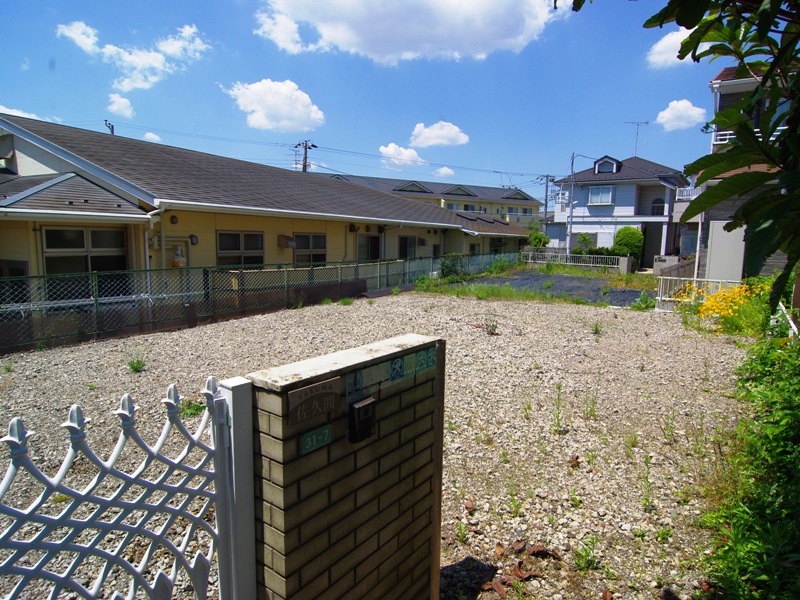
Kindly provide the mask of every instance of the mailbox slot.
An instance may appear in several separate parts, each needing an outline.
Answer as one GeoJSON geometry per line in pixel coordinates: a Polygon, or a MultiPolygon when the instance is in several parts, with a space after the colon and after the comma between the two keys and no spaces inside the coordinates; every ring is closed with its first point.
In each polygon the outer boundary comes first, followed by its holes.
{"type": "Polygon", "coordinates": [[[349,420],[348,441],[352,443],[360,442],[367,439],[373,435],[375,430],[375,407],[376,401],[374,397],[370,397],[354,403],[350,405],[349,414],[349,420]]]}

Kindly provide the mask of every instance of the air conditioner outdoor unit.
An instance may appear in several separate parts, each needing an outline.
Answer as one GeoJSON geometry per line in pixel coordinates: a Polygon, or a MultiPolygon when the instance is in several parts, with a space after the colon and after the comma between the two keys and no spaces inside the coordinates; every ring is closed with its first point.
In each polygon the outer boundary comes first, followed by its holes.
{"type": "Polygon", "coordinates": [[[293,237],[284,235],[278,235],[278,248],[296,248],[296,243],[293,237]]]}

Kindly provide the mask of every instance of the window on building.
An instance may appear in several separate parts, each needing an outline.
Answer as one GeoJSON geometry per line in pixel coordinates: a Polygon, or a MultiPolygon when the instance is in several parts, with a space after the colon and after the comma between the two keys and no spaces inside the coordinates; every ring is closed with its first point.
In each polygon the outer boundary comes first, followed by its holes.
{"type": "Polygon", "coordinates": [[[657,198],[652,202],[651,209],[651,216],[659,216],[664,215],[665,203],[662,198],[657,198]]]}
{"type": "MultiPolygon", "coordinates": [[[[124,271],[128,269],[126,229],[114,228],[53,228],[43,228],[43,249],[45,273],[49,275],[118,271],[124,271]]],[[[98,291],[92,289],[93,283],[87,278],[48,282],[47,294],[49,300],[63,300],[90,297],[98,293],[101,297],[129,295],[130,291],[130,279],[126,274],[101,276],[96,279],[98,291]]]]}
{"type": "Polygon", "coordinates": [[[533,214],[533,212],[531,208],[522,208],[522,215],[524,215],[529,216],[533,214]]]}
{"type": "Polygon", "coordinates": [[[255,232],[217,231],[217,265],[222,266],[249,265],[264,265],[264,233],[255,232]]]}
{"type": "Polygon", "coordinates": [[[510,215],[515,215],[519,214],[519,208],[517,207],[508,207],[507,209],[507,213],[510,215]]]}
{"type": "Polygon", "coordinates": [[[474,256],[480,254],[480,252],[481,248],[479,243],[473,243],[469,244],[469,254],[474,256]]]}
{"type": "MultiPolygon", "coordinates": [[[[23,279],[0,281],[0,304],[13,304],[27,302],[30,300],[29,288],[29,282],[23,279]]],[[[0,260],[0,277],[6,278],[25,277],[28,275],[28,263],[23,261],[0,260]]],[[[6,319],[11,319],[17,316],[22,317],[22,311],[17,314],[9,313],[3,316],[6,319]]]]}
{"type": "Polygon", "coordinates": [[[404,259],[416,257],[416,236],[399,236],[398,241],[398,258],[404,259]]]}
{"type": "Polygon", "coordinates": [[[616,164],[611,161],[602,161],[597,164],[596,171],[598,173],[614,173],[616,164]]]}
{"type": "Polygon", "coordinates": [[[449,210],[460,210],[460,204],[451,202],[447,202],[445,207],[449,210]]]}
{"type": "Polygon", "coordinates": [[[465,202],[463,210],[465,211],[472,212],[477,212],[477,208],[475,204],[466,204],[465,202]]]}
{"type": "Polygon", "coordinates": [[[43,233],[44,245],[45,273],[52,274],[83,273],[82,272],[127,270],[126,234],[125,229],[45,228],[43,233]]]}
{"type": "Polygon", "coordinates": [[[490,238],[490,252],[494,254],[500,253],[503,248],[503,242],[502,238],[490,238]]]}
{"type": "Polygon", "coordinates": [[[441,255],[441,245],[439,244],[433,244],[432,247],[432,257],[435,258],[439,258],[441,255]]]}
{"type": "Polygon", "coordinates": [[[588,205],[610,205],[614,203],[614,193],[615,189],[614,186],[593,186],[588,188],[588,205]]]}
{"type": "Polygon", "coordinates": [[[323,264],[327,262],[326,243],[326,234],[320,234],[302,233],[304,234],[294,234],[295,245],[294,256],[295,263],[304,264],[323,264]]]}
{"type": "Polygon", "coordinates": [[[380,248],[381,250],[380,235],[358,235],[357,244],[357,258],[359,261],[372,260],[379,260],[381,256],[380,248]]]}

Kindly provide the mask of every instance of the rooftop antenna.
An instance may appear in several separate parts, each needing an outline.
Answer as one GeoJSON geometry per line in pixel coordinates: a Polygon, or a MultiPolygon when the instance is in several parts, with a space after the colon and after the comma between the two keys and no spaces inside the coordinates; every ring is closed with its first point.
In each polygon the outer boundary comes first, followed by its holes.
{"type": "Polygon", "coordinates": [[[106,127],[109,129],[111,135],[115,135],[115,129],[113,123],[110,122],[106,119],[104,122],[106,127]]]}
{"type": "Polygon", "coordinates": [[[649,125],[649,121],[642,122],[624,122],[627,124],[631,124],[636,126],[636,135],[635,142],[634,157],[638,156],[638,147],[639,129],[641,125],[649,125]]]}

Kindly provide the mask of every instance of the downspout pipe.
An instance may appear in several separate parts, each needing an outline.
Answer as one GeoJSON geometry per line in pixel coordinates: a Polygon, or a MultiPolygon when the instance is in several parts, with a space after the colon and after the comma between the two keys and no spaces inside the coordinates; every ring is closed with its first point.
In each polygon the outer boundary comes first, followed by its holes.
{"type": "Polygon", "coordinates": [[[149,233],[153,231],[155,222],[160,220],[160,215],[164,212],[165,208],[159,208],[155,210],[147,213],[147,217],[150,219],[148,227],[144,234],[144,244],[145,269],[149,271],[151,267],[149,253],[149,233]]]}

